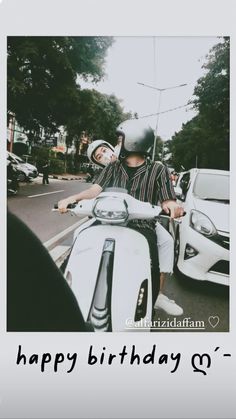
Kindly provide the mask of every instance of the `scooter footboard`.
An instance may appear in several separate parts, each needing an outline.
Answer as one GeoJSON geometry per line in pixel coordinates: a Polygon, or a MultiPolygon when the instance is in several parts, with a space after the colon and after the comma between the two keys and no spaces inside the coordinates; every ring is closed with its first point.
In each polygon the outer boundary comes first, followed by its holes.
{"type": "Polygon", "coordinates": [[[99,269],[103,252],[104,243],[108,239],[114,240],[114,254],[112,271],[109,275],[110,291],[107,302],[111,318],[111,331],[118,331],[130,330],[135,329],[137,322],[144,318],[151,320],[152,312],[152,289],[149,246],[145,237],[137,231],[128,228],[117,226],[99,225],[95,225],[81,232],[74,244],[65,274],[66,276],[70,276],[72,283],[72,289],[77,299],[85,320],[88,320],[93,300],[99,274],[99,269]]]}

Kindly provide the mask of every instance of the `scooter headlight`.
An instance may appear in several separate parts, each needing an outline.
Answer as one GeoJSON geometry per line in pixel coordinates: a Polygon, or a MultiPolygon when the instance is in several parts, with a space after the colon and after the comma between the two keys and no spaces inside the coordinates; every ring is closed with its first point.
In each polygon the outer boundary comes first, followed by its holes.
{"type": "Polygon", "coordinates": [[[209,238],[216,235],[217,231],[214,225],[208,217],[204,214],[198,211],[194,210],[191,211],[190,220],[190,226],[196,231],[209,238]]]}
{"type": "Polygon", "coordinates": [[[125,200],[119,198],[113,197],[101,197],[103,198],[98,198],[94,206],[93,211],[95,218],[101,221],[107,220],[108,221],[116,223],[121,223],[126,221],[128,217],[128,213],[127,206],[125,200]]]}

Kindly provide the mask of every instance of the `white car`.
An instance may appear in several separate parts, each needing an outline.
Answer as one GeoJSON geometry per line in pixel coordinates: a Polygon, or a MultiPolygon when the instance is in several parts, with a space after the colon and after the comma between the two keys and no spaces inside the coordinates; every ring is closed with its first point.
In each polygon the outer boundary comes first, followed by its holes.
{"type": "Polygon", "coordinates": [[[8,160],[15,166],[19,173],[19,181],[23,182],[37,177],[38,176],[38,172],[37,168],[33,165],[25,162],[18,156],[13,153],[7,151],[7,160],[8,160]]]}
{"type": "Polygon", "coordinates": [[[177,198],[184,208],[187,214],[182,218],[182,223],[177,226],[175,242],[175,265],[181,273],[191,278],[203,281],[205,280],[225,285],[229,285],[229,244],[230,240],[229,231],[229,172],[220,170],[208,169],[192,169],[180,174],[175,190],[177,198]]]}

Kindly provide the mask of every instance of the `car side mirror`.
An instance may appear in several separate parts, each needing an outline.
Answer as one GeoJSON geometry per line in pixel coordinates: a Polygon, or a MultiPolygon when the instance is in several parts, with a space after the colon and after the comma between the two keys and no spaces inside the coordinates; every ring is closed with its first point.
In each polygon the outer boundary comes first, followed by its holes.
{"type": "Polygon", "coordinates": [[[177,199],[182,200],[180,201],[184,201],[185,197],[183,193],[183,192],[182,188],[178,186],[179,187],[174,187],[174,189],[177,199]]]}

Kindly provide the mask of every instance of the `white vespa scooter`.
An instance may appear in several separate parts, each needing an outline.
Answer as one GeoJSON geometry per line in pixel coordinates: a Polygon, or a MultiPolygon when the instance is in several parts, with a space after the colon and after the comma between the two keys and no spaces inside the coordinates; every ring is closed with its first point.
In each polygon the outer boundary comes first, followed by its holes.
{"type": "MultiPolygon", "coordinates": [[[[85,321],[91,325],[91,330],[98,331],[137,331],[141,330],[150,331],[153,309],[151,262],[149,244],[146,238],[139,232],[127,227],[128,222],[135,219],[155,219],[162,210],[160,206],[154,206],[149,203],[139,201],[131,196],[123,188],[108,188],[94,199],[80,201],[74,208],[70,210],[73,215],[93,217],[77,229],[74,235],[74,241],[68,262],[65,271],[65,277],[72,289],[76,297],[85,321]]],[[[159,272],[156,271],[154,281],[158,281],[159,272]]]]}

